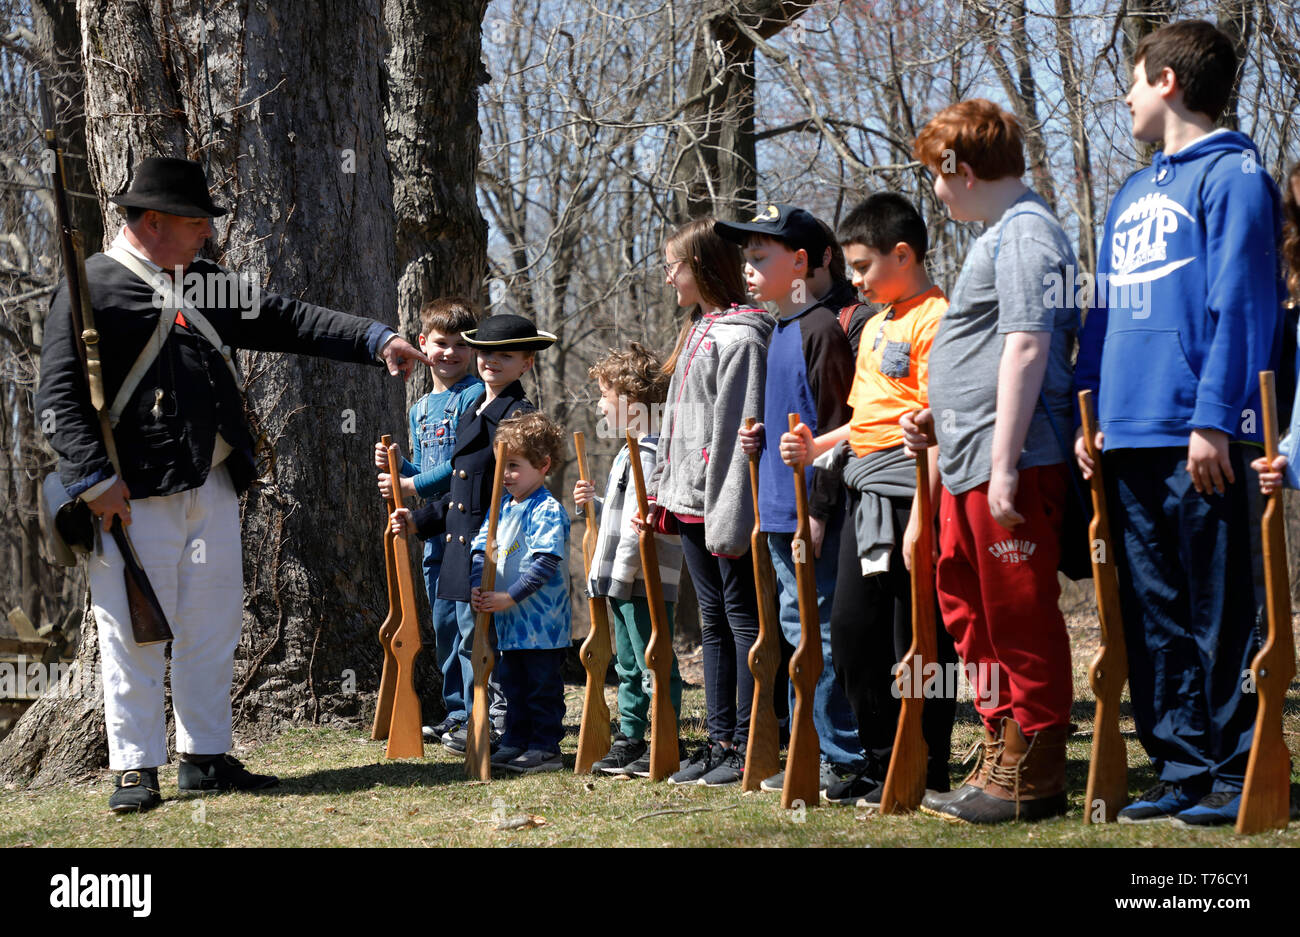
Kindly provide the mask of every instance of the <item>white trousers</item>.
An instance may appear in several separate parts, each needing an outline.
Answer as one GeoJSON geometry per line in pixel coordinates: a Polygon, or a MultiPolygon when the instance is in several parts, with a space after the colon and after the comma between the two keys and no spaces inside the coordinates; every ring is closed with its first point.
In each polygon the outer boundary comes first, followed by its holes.
{"type": "MultiPolygon", "coordinates": [[[[231,698],[234,653],[241,632],[243,585],[238,501],[225,466],[216,466],[202,487],[174,495],[133,500],[128,533],[173,631],[171,677],[177,752],[218,755],[231,749],[231,698]]],[[[101,652],[110,768],[117,771],[158,766],[167,763],[164,703],[165,645],[138,646],[133,639],[120,554],[111,536],[105,531],[102,555],[89,555],[90,584],[101,652]]]]}

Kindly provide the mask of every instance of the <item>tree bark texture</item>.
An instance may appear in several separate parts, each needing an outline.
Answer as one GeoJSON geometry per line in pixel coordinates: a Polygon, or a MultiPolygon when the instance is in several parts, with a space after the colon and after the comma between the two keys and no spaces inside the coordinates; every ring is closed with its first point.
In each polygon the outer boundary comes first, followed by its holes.
{"type": "MultiPolygon", "coordinates": [[[[483,308],[486,298],[483,287],[487,269],[487,229],[477,203],[475,178],[479,157],[478,86],[490,80],[481,58],[482,22],[487,0],[445,0],[436,4],[414,0],[385,0],[384,15],[391,45],[387,56],[384,119],[389,154],[396,225],[397,299],[402,332],[413,341],[420,331],[419,311],[424,302],[443,296],[462,296],[483,308]]],[[[425,368],[407,384],[408,405],[432,388],[425,368]]]]}

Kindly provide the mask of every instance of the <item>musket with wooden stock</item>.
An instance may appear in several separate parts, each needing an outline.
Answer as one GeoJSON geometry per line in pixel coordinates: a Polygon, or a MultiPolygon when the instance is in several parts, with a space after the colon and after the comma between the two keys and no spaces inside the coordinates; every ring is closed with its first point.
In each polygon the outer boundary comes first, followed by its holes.
{"type": "MultiPolygon", "coordinates": [[[[404,537],[392,540],[392,557],[400,604],[400,619],[391,636],[391,651],[396,667],[396,678],[394,684],[386,755],[389,759],[423,757],[421,705],[414,683],[414,661],[422,647],[410,561],[408,540],[404,537]]],[[[390,444],[387,449],[389,462],[391,501],[394,510],[402,509],[403,505],[400,487],[400,454],[397,446],[390,444]]]]}
{"type": "MultiPolygon", "coordinates": [[[[1267,640],[1252,662],[1252,672],[1258,696],[1257,716],[1236,825],[1237,833],[1248,834],[1287,827],[1290,815],[1290,755],[1284,739],[1282,717],[1287,690],[1296,672],[1286,548],[1283,491],[1280,486],[1269,497],[1261,520],[1268,623],[1267,640]]],[[[1266,455],[1270,468],[1278,453],[1278,425],[1273,371],[1260,372],[1260,381],[1266,455]]]]}
{"type": "MultiPolygon", "coordinates": [[[[813,545],[811,535],[807,489],[804,467],[801,463],[793,469],[798,527],[792,542],[792,553],[795,569],[801,632],[799,643],[790,661],[789,672],[795,695],[782,796],[782,808],[817,806],[820,802],[820,756],[819,739],[814,722],[815,690],[823,668],[823,661],[813,545]]],[[[789,413],[788,427],[792,433],[801,421],[798,413],[789,413]]]]}
{"type": "MultiPolygon", "coordinates": [[[[758,615],[758,636],[748,653],[748,664],[754,679],[750,726],[741,790],[758,791],[763,779],[774,776],[780,770],[779,755],[779,732],[773,698],[775,681],[780,655],[779,617],[775,577],[766,536],[761,530],[759,507],[759,452],[749,454],[749,468],[754,517],[754,524],[751,535],[751,555],[753,563],[758,615]]],[[[751,416],[745,420],[746,429],[751,429],[756,421],[751,416]]]]}
{"type": "MultiPolygon", "coordinates": [[[[84,251],[81,235],[72,225],[64,180],[63,152],[58,140],[48,92],[43,83],[40,90],[46,146],[53,157],[51,176],[69,304],[72,331],[77,337],[76,345],[86,378],[91,405],[96,412],[107,456],[117,478],[124,479],[113,435],[108,403],[105,398],[97,332],[84,265],[84,251]]],[[[115,516],[109,530],[123,559],[125,585],[133,637],[136,643],[142,646],[169,642],[174,638],[166,616],[119,517],[115,516]]]]}
{"type": "MultiPolygon", "coordinates": [[[[664,601],[654,531],[647,525],[639,534],[639,545],[651,622],[651,634],[645,653],[646,664],[653,676],[650,735],[650,780],[663,780],[680,769],[677,716],[671,701],[670,686],[673,652],[664,601]]],[[[632,434],[627,433],[627,442],[631,456],[630,460],[640,515],[644,521],[649,518],[649,507],[642,467],[637,452],[637,443],[632,434]]]]}
{"type": "Polygon", "coordinates": [[[912,549],[911,568],[912,641],[898,672],[901,706],[894,744],[881,797],[880,813],[897,814],[915,810],[924,795],[927,770],[928,749],[923,732],[923,676],[926,666],[937,661],[933,551],[933,524],[931,506],[928,451],[922,450],[916,456],[918,535],[912,549]]]}
{"type": "MultiPolygon", "coordinates": [[[[491,746],[488,680],[496,661],[492,646],[490,630],[493,626],[493,612],[476,612],[472,649],[473,685],[472,707],[466,742],[465,770],[468,777],[483,781],[491,780],[491,746]]],[[[505,443],[497,442],[495,452],[495,470],[489,512],[485,554],[480,586],[480,594],[494,591],[497,569],[497,535],[500,516],[506,455],[505,443]]]]}
{"type": "MultiPolygon", "coordinates": [[[[575,769],[576,774],[589,774],[594,763],[608,753],[611,745],[610,710],[604,694],[604,684],[612,652],[607,606],[605,597],[591,595],[589,591],[598,533],[593,500],[584,505],[585,527],[583,539],[583,553],[587,581],[590,627],[588,635],[580,647],[580,657],[587,676],[575,769]]],[[[581,481],[590,481],[583,432],[574,432],[574,444],[581,481]]],[[[638,459],[637,449],[630,449],[629,459],[638,459]]]]}
{"type": "MultiPolygon", "coordinates": [[[[391,496],[384,501],[387,507],[383,529],[383,549],[385,560],[388,601],[388,612],[378,632],[378,638],[384,655],[384,659],[376,712],[372,729],[372,739],[377,740],[387,739],[389,735],[397,676],[397,664],[392,647],[392,640],[401,619],[401,607],[395,568],[395,535],[392,530],[390,518],[395,508],[391,496]]],[[[392,444],[391,437],[385,433],[380,440],[386,454],[392,444]]]]}
{"type": "Polygon", "coordinates": [[[1109,523],[1101,453],[1096,447],[1097,426],[1091,391],[1083,389],[1078,396],[1084,445],[1093,465],[1090,481],[1093,515],[1089,528],[1090,550],[1100,629],[1100,646],[1089,667],[1089,681],[1096,700],[1092,745],[1083,816],[1085,824],[1114,821],[1127,801],[1127,750],[1119,729],[1120,698],[1128,675],[1126,647],[1123,633],[1116,560],[1109,523]]]}

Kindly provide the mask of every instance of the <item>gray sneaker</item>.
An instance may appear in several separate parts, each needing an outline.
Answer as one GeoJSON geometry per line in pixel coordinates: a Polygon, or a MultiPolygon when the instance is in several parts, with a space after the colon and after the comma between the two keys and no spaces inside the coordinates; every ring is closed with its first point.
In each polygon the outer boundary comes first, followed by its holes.
{"type": "Polygon", "coordinates": [[[710,741],[696,749],[687,762],[680,770],[668,779],[669,784],[696,784],[706,774],[716,766],[725,750],[721,743],[714,741],[710,741]]]}
{"type": "Polygon", "coordinates": [[[760,791],[778,793],[783,792],[785,771],[781,771],[774,775],[763,780],[760,784],[760,791]]]}
{"type": "Polygon", "coordinates": [[[505,767],[509,762],[525,753],[525,749],[520,747],[512,746],[502,746],[490,755],[490,764],[494,767],[505,767]]]}
{"type": "Polygon", "coordinates": [[[730,748],[724,749],[714,767],[700,778],[698,784],[709,787],[718,787],[741,783],[743,776],[745,757],[745,744],[741,743],[730,748]]]}
{"type": "Polygon", "coordinates": [[[514,773],[523,774],[528,774],[559,771],[564,769],[561,753],[534,749],[529,749],[503,765],[506,769],[514,773]]]}

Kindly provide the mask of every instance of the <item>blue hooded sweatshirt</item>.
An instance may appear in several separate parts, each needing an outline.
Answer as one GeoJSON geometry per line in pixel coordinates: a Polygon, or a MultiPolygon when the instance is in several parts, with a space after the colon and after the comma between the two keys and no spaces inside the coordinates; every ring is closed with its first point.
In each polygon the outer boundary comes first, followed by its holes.
{"type": "Polygon", "coordinates": [[[1106,449],[1186,446],[1193,429],[1216,428],[1235,440],[1261,440],[1258,372],[1275,367],[1279,356],[1285,292],[1278,251],[1282,213],[1279,193],[1248,136],[1232,131],[1216,131],[1169,157],[1158,151],[1151,164],[1126,179],[1110,205],[1099,253],[1094,307],[1089,314],[1081,336],[1075,379],[1077,389],[1093,389],[1106,449]]]}

